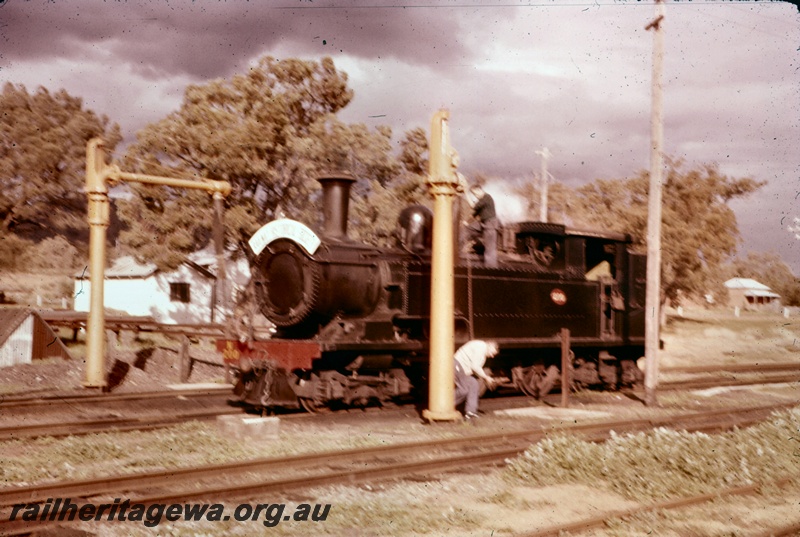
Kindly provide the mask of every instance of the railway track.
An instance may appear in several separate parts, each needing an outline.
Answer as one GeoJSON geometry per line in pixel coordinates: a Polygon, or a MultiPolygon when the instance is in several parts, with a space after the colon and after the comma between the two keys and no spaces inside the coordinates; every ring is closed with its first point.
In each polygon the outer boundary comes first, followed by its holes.
{"type": "MultiPolygon", "coordinates": [[[[188,398],[201,397],[216,393],[229,393],[232,387],[221,384],[219,388],[204,388],[180,390],[141,392],[118,394],[89,394],[5,395],[0,394],[0,411],[23,407],[104,402],[104,403],[125,401],[170,399],[180,397],[188,398]]],[[[664,373],[677,373],[700,374],[723,371],[756,374],[760,374],[776,371],[790,371],[779,375],[768,375],[761,378],[738,379],[729,377],[719,377],[661,382],[658,388],[666,390],[695,389],[719,386],[735,386],[792,382],[800,382],[800,363],[787,363],[783,364],[745,364],[725,366],[720,368],[710,367],[686,367],[665,369],[664,373]]]]}
{"type": "Polygon", "coordinates": [[[242,410],[231,408],[222,408],[215,410],[207,410],[192,412],[185,412],[169,415],[140,415],[132,417],[117,417],[66,422],[53,422],[24,425],[0,426],[0,441],[23,440],[41,437],[53,437],[76,436],[101,433],[153,430],[177,425],[187,421],[196,420],[200,421],[211,420],[221,415],[240,414],[242,410]]]}
{"type": "Polygon", "coordinates": [[[693,390],[720,387],[732,387],[752,385],[774,384],[800,382],[800,363],[796,362],[789,363],[743,364],[732,364],[709,366],[675,367],[665,369],[664,373],[668,375],[689,375],[698,377],[663,382],[659,383],[659,389],[674,391],[675,390],[693,390]]]}
{"type": "MultiPolygon", "coordinates": [[[[614,519],[624,519],[649,512],[675,510],[699,505],[720,499],[736,496],[755,494],[765,486],[776,487],[783,487],[796,480],[797,476],[788,476],[775,482],[755,484],[718,490],[711,493],[659,502],[630,509],[609,512],[593,517],[569,523],[555,525],[528,533],[518,534],[514,537],[556,537],[567,532],[573,533],[587,531],[605,526],[608,522],[614,519]]],[[[760,533],[757,537],[772,537],[796,535],[800,530],[800,522],[791,523],[760,533]]]]}
{"type": "MultiPolygon", "coordinates": [[[[323,486],[402,478],[418,475],[431,476],[455,470],[471,469],[477,466],[499,465],[522,452],[531,444],[554,432],[574,434],[591,441],[603,441],[613,433],[630,433],[667,426],[693,431],[713,432],[750,425],[765,419],[771,412],[798,404],[792,403],[684,414],[664,418],[598,422],[558,428],[542,427],[524,431],[482,434],[456,438],[287,457],[258,459],[223,464],[77,481],[66,481],[12,488],[0,489],[0,507],[22,503],[45,502],[48,498],[63,497],[86,499],[124,492],[131,504],[150,505],[202,500],[244,499],[271,493],[280,493],[323,486]]],[[[3,518],[0,522],[0,534],[29,533],[54,522],[21,523],[3,518]]]]}
{"type": "Polygon", "coordinates": [[[785,371],[800,371],[800,362],[778,362],[774,363],[765,363],[723,364],[704,366],[686,366],[661,368],[663,373],[686,373],[693,374],[727,372],[762,372],[785,371]]]}
{"type": "Polygon", "coordinates": [[[209,387],[141,392],[120,393],[62,394],[30,395],[0,395],[0,411],[16,408],[29,407],[42,407],[51,405],[109,403],[139,401],[154,401],[181,398],[192,398],[205,397],[216,394],[227,395],[231,393],[232,387],[228,385],[220,384],[219,387],[209,387]]]}
{"type": "Polygon", "coordinates": [[[695,390],[719,387],[735,387],[755,385],[778,384],[793,383],[800,382],[800,373],[791,373],[793,374],[772,375],[762,376],[758,378],[718,378],[692,379],[677,381],[663,382],[659,384],[659,389],[668,391],[689,390],[695,390]]]}
{"type": "MultiPolygon", "coordinates": [[[[222,406],[217,408],[194,411],[177,410],[169,415],[139,412],[134,415],[90,418],[83,416],[73,419],[18,425],[0,425],[0,441],[35,438],[45,436],[55,437],[141,430],[153,430],[167,427],[191,420],[209,420],[221,415],[241,413],[240,409],[222,406]]],[[[53,405],[94,405],[133,404],[144,401],[158,407],[163,402],[175,399],[198,400],[216,396],[227,397],[230,393],[230,387],[222,385],[218,388],[202,388],[185,390],[114,394],[9,396],[4,398],[0,397],[0,412],[27,409],[35,412],[37,408],[53,405]]],[[[711,378],[689,379],[661,383],[659,389],[671,391],[793,382],[800,382],[800,369],[800,364],[786,363],[782,364],[744,364],[725,366],[724,370],[748,374],[756,374],[791,371],[775,375],[762,375],[757,378],[711,378]]],[[[720,370],[714,367],[691,367],[687,368],[672,368],[667,371],[688,374],[703,374],[720,370]]],[[[289,414],[281,417],[300,419],[312,417],[306,414],[289,414]]],[[[377,407],[369,410],[386,411],[377,407]]]]}
{"type": "Polygon", "coordinates": [[[0,441],[33,439],[39,437],[57,437],[140,430],[151,430],[168,427],[192,420],[209,420],[221,415],[241,413],[241,409],[229,406],[227,400],[231,393],[231,387],[220,385],[220,387],[118,394],[64,395],[29,396],[0,399],[0,441]]]}

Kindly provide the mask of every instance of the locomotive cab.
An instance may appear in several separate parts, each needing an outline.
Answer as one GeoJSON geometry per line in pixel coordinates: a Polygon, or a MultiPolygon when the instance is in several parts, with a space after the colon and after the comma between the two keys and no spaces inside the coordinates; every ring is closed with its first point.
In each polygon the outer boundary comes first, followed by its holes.
{"type": "Polygon", "coordinates": [[[524,222],[516,225],[514,232],[514,250],[517,256],[530,263],[532,267],[546,271],[563,271],[567,263],[567,258],[565,248],[565,229],[563,225],[536,222],[524,222]]]}

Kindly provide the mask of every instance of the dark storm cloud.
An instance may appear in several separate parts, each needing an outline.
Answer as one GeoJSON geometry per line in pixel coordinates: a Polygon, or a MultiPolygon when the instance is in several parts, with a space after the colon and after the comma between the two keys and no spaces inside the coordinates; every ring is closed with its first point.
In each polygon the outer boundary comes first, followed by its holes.
{"type": "Polygon", "coordinates": [[[394,6],[359,7],[348,3],[309,3],[287,2],[284,7],[276,3],[224,2],[61,2],[55,3],[11,0],[0,8],[5,43],[10,44],[3,52],[4,62],[36,61],[57,54],[66,59],[81,59],[90,50],[108,51],[119,61],[128,63],[140,74],[154,79],[166,75],[186,74],[197,79],[220,77],[242,69],[249,61],[279,46],[303,54],[325,55],[346,54],[356,57],[396,58],[412,64],[431,60],[443,66],[461,61],[472,53],[453,37],[461,32],[456,18],[430,16],[435,9],[394,6]]]}
{"type": "MultiPolygon", "coordinates": [[[[611,0],[547,1],[513,5],[507,0],[478,2],[373,0],[348,2],[283,0],[269,2],[225,1],[46,1],[0,0],[0,73],[6,81],[66,90],[85,99],[86,105],[120,123],[128,140],[138,129],[178,108],[185,86],[240,73],[262,55],[315,60],[328,55],[347,76],[356,97],[341,114],[342,121],[391,126],[397,139],[413,127],[428,130],[431,116],[440,106],[450,108],[453,143],[461,155],[464,174],[481,172],[500,178],[531,178],[539,171],[541,147],[548,147],[552,154],[548,167],[555,179],[575,187],[597,178],[625,178],[649,168],[652,48],[653,32],[644,30],[654,13],[652,3],[611,0]]],[[[800,274],[800,243],[785,228],[799,215],[800,162],[796,148],[800,123],[797,38],[800,18],[794,6],[778,2],[746,3],[697,0],[667,3],[664,74],[665,153],[692,166],[717,162],[724,175],[770,181],[760,192],[734,203],[748,250],[777,247],[800,274]]]]}

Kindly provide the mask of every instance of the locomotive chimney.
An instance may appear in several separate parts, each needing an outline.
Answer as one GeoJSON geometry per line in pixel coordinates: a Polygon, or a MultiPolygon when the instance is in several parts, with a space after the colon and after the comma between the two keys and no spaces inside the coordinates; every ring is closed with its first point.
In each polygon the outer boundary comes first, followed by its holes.
{"type": "Polygon", "coordinates": [[[348,212],[351,186],[355,182],[355,178],[345,173],[331,173],[318,179],[323,189],[323,235],[332,238],[343,239],[347,237],[348,212]]]}

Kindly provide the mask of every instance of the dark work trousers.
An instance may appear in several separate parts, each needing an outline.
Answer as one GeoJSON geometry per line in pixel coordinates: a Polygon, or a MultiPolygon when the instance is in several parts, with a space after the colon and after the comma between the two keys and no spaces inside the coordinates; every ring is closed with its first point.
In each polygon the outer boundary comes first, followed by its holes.
{"type": "Polygon", "coordinates": [[[455,395],[455,402],[456,406],[466,401],[465,408],[465,414],[477,414],[478,408],[479,392],[480,388],[478,379],[474,376],[465,372],[459,363],[455,361],[455,382],[456,386],[455,395]]]}
{"type": "Polygon", "coordinates": [[[497,249],[498,221],[495,217],[482,223],[482,241],[485,249],[484,254],[484,262],[489,267],[497,267],[498,263],[497,256],[497,249]]]}
{"type": "Polygon", "coordinates": [[[484,222],[474,222],[466,227],[464,239],[468,242],[480,238],[482,244],[484,249],[483,256],[484,263],[489,267],[497,267],[498,263],[497,251],[497,247],[499,223],[495,217],[484,222]]]}

